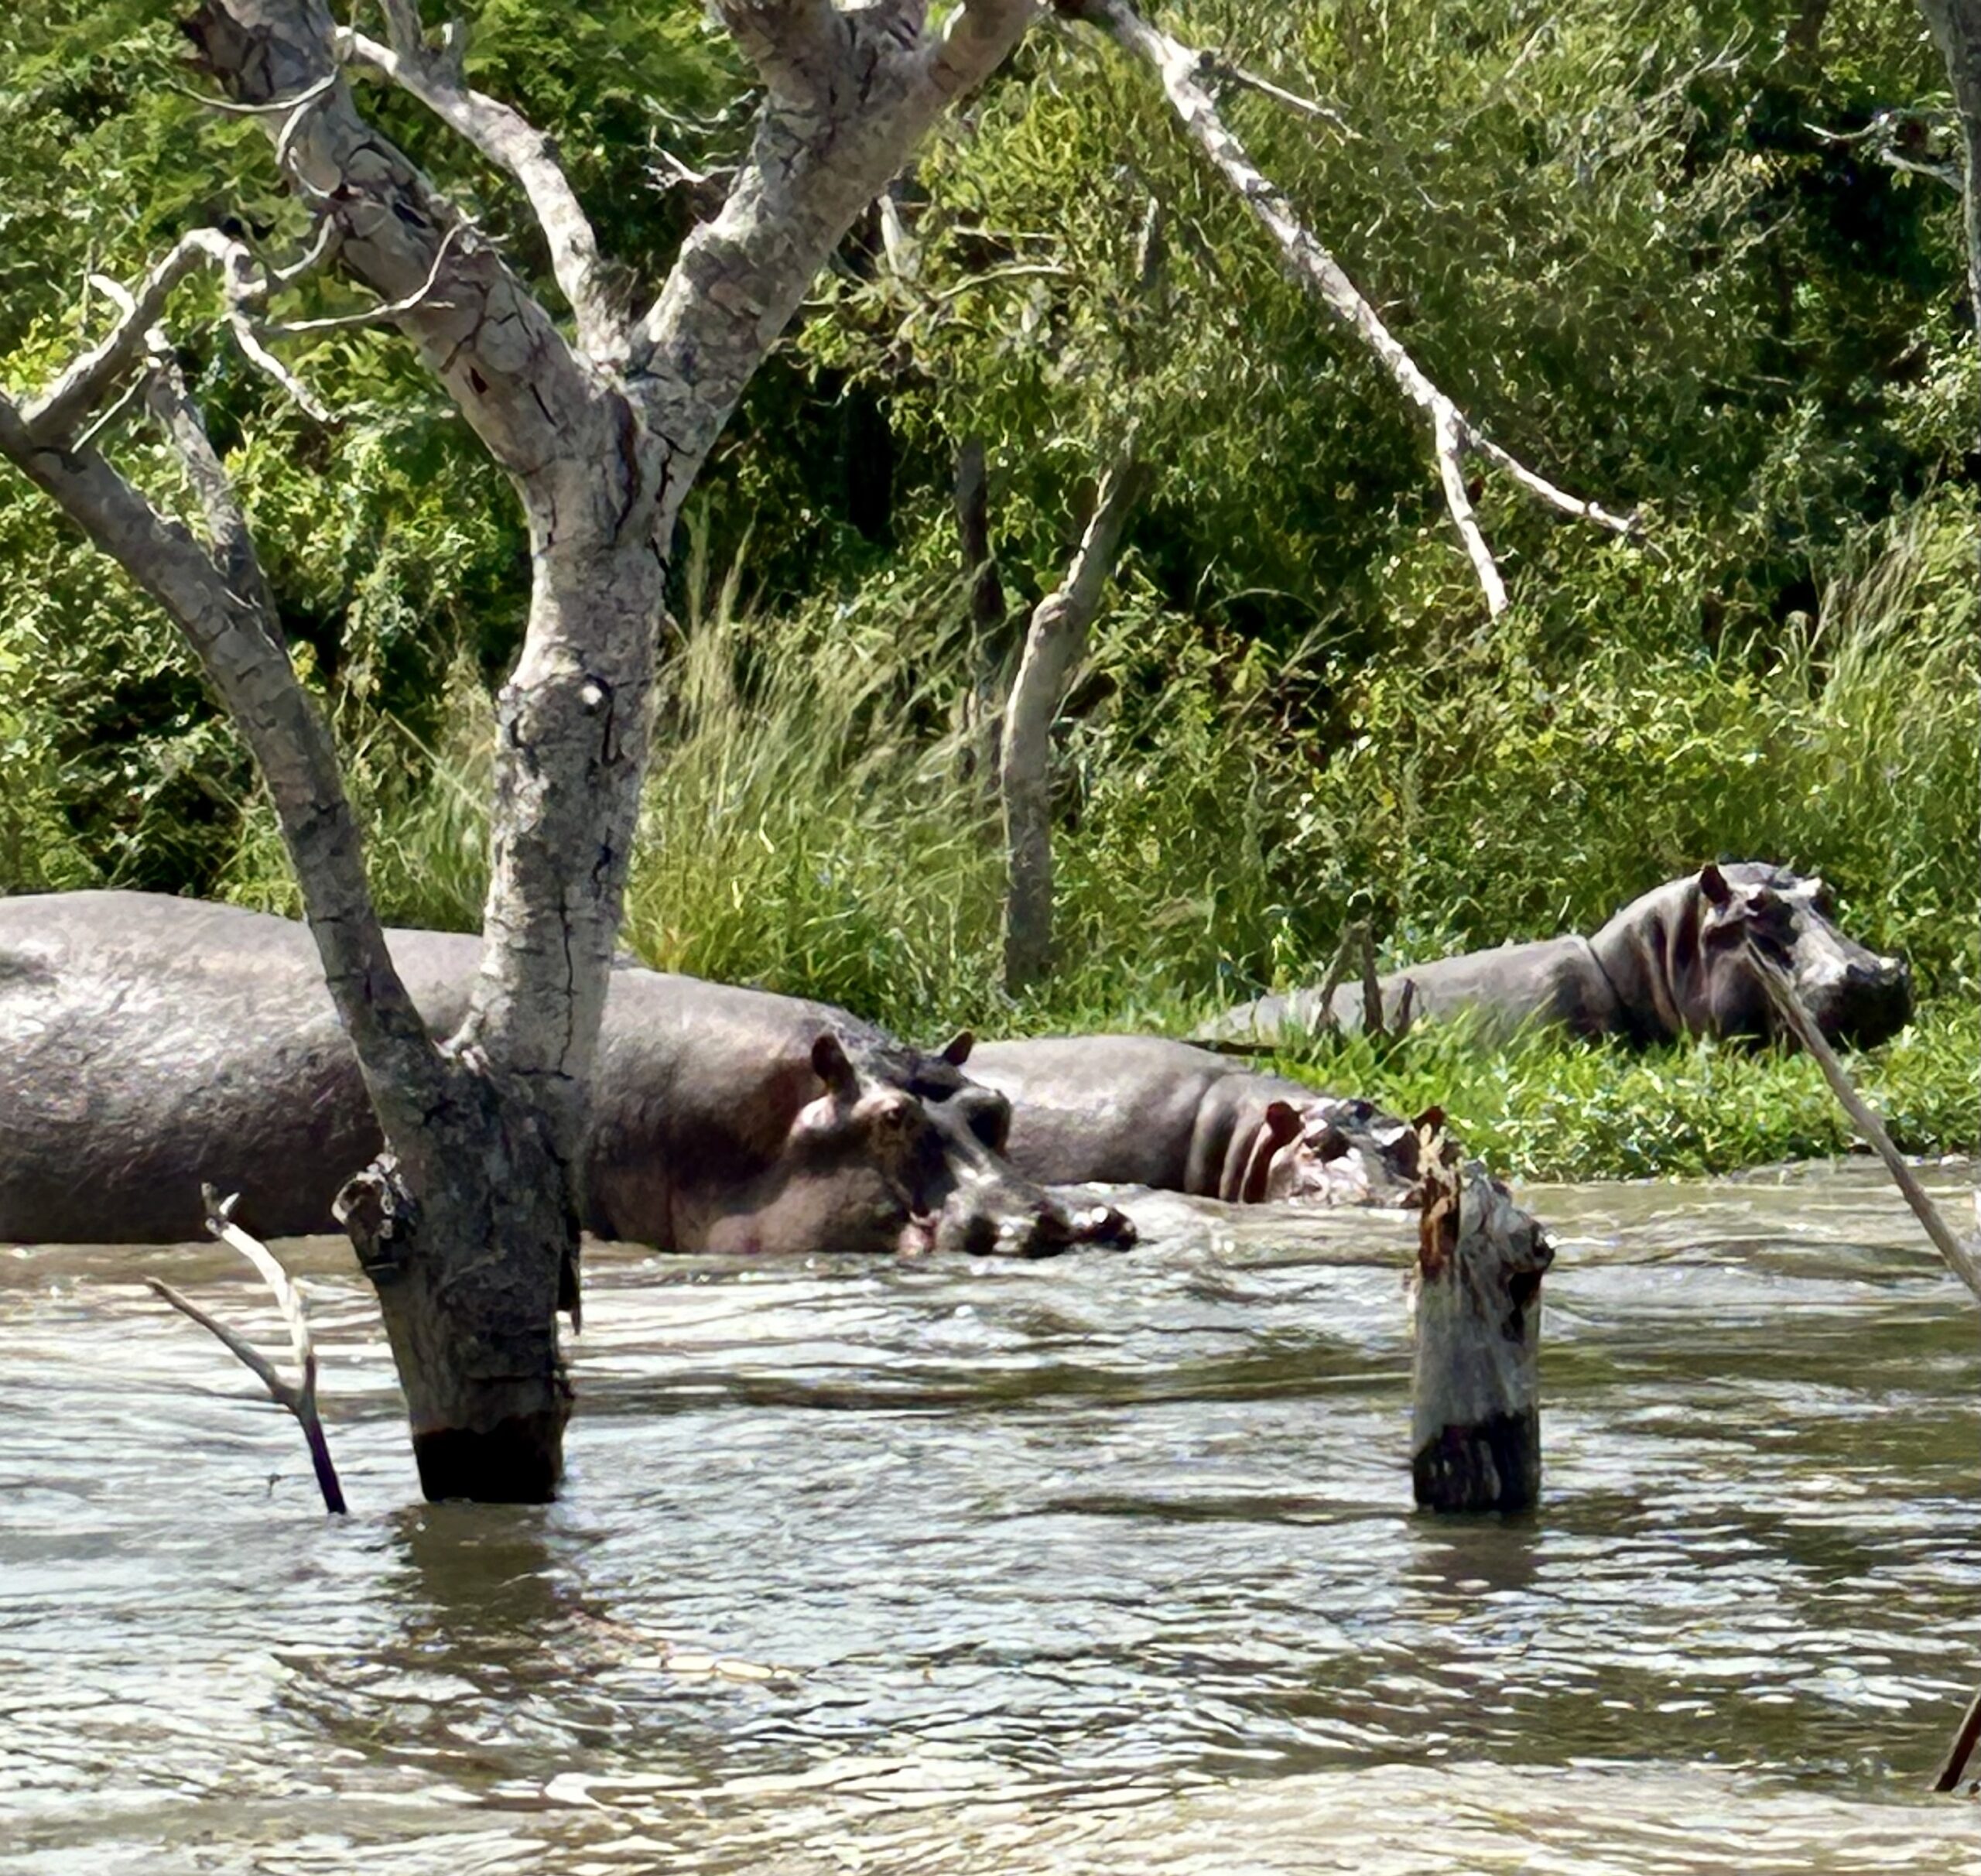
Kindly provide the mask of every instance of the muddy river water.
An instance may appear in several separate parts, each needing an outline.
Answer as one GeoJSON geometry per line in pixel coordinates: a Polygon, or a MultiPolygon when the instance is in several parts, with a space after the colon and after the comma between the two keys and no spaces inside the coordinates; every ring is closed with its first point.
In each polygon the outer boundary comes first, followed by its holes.
{"type": "MultiPolygon", "coordinates": [[[[155,1273],[242,1323],[272,1325],[228,1254],[210,1248],[0,1250],[0,1869],[9,1876],[694,1872],[1544,1872],[1981,1871],[1981,1807],[1923,1789],[1981,1666],[1981,1320],[1874,1170],[1857,1162],[1714,1183],[1529,1189],[1561,1246],[1545,1296],[1545,1503],[1531,1519],[1432,1522],[1410,1510],[1401,1216],[1296,1222],[1155,1204],[1144,1249],[1031,1267],[833,1262],[775,1268],[600,1248],[590,1259],[566,1495],[542,1510],[421,1505],[374,1311],[339,1244],[291,1244],[323,1348],[327,1419],[354,1514],[325,1518],[295,1428],[209,1340],[141,1287],[155,1273]]],[[[1940,1166],[1928,1183],[1962,1204],[1972,1168],[1940,1166]]]]}

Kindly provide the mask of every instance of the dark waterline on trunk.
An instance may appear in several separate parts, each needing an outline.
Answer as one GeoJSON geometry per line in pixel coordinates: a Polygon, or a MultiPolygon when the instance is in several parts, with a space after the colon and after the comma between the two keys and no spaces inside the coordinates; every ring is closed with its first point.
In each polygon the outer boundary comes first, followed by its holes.
{"type": "MultiPolygon", "coordinates": [[[[1871,1169],[1856,1165],[1717,1185],[1535,1189],[1528,1196],[1558,1238],[1541,1347],[1548,1466],[1537,1513],[1445,1524],[1411,1511],[1408,1337],[1400,1277],[1413,1227],[1393,1214],[1303,1225],[1177,1210],[1144,1251],[1034,1267],[823,1261],[803,1268],[588,1253],[587,1332],[570,1349],[579,1402],[561,1501],[533,1508],[421,1505],[371,1296],[334,1241],[280,1246],[312,1297],[327,1418],[354,1515],[327,1520],[293,1426],[141,1286],[159,1274],[257,1330],[260,1306],[217,1248],[0,1251],[0,1869],[40,1876],[228,1872],[919,1871],[1319,1870],[1970,1870],[1973,1813],[1922,1793],[1981,1666],[1976,1314],[1871,1169]]],[[[1930,1172],[1936,1193],[1959,1195],[1965,1169],[1930,1172]]]]}

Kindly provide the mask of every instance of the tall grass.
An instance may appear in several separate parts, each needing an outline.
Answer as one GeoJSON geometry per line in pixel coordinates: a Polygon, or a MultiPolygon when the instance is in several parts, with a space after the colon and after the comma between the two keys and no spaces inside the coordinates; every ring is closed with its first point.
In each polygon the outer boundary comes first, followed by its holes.
{"type": "MultiPolygon", "coordinates": [[[[1972,529],[1931,506],[1904,519],[1830,586],[1818,618],[1710,653],[1643,650],[1601,638],[1565,653],[1516,616],[1490,637],[1380,669],[1327,674],[1343,734],[1325,748],[1290,729],[1285,675],[1159,605],[1131,574],[1060,727],[1056,975],[1018,1005],[997,988],[1001,861],[994,798],[966,722],[972,668],[953,581],[909,575],[775,619],[747,604],[741,560],[717,575],[701,543],[691,553],[683,624],[672,645],[628,899],[626,942],[655,965],[838,1001],[920,1039],[965,1025],[985,1033],[1112,1027],[1176,1030],[1258,987],[1318,977],[1349,917],[1374,918],[1391,962],[1596,924],[1624,899],[1710,857],[1771,858],[1830,876],[1855,932],[1911,955],[1928,1007],[1877,1071],[1915,1146],[1975,1142],[1981,783],[1972,529]]],[[[1640,1060],[1543,1039],[1492,1053],[1426,1032],[1392,1060],[1350,1049],[1321,1062],[1326,1078],[1409,1107],[1437,1098],[1507,1165],[1532,1172],[1709,1169],[1842,1144],[1808,1065],[1685,1049],[1640,1060]]],[[[389,724],[355,743],[351,765],[375,828],[371,868],[388,917],[470,928],[482,898],[491,713],[470,673],[461,673],[443,747],[421,748],[389,724]]],[[[237,895],[290,910],[293,897],[265,816],[255,816],[232,872],[237,895]]]]}

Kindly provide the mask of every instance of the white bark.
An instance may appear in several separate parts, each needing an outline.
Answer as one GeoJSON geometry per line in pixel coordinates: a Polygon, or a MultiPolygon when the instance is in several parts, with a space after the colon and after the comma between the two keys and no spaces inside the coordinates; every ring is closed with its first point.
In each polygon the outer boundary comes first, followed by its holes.
{"type": "Polygon", "coordinates": [[[1969,316],[1976,324],[1977,342],[1981,344],[1981,0],[1921,0],[1921,7],[1945,60],[1962,136],[1965,223],[1969,271],[1969,316]]]}
{"type": "Polygon", "coordinates": [[[222,266],[231,324],[244,349],[289,383],[251,313],[289,273],[265,279],[240,244],[204,233],[182,242],[141,286],[116,327],[21,411],[0,399],[0,444],[185,630],[251,745],[274,798],[327,971],[389,1145],[387,1155],[348,1187],[338,1208],[379,1291],[429,1494],[544,1496],[556,1484],[567,1396],[556,1354],[555,1308],[575,1306],[578,1167],[589,1084],[648,741],[655,651],[671,532],[683,499],[744,385],[854,217],[888,183],[933,118],[1001,60],[1033,17],[1032,0],[968,0],[932,38],[917,0],[843,9],[826,0],[727,0],[722,10],[770,84],[754,148],[719,216],[691,239],[649,313],[637,323],[616,313],[594,233],[547,141],[512,110],[463,84],[453,34],[429,49],[409,0],[386,0],[390,48],[338,30],[323,0],[204,0],[187,29],[230,108],[265,124],[282,171],[320,217],[314,258],[330,253],[410,340],[517,488],[529,529],[535,575],[522,656],[501,698],[484,964],[462,1032],[443,1047],[428,1038],[385,954],[328,733],[294,676],[238,505],[154,328],[174,285],[202,259],[222,266]],[[339,53],[404,86],[518,180],[546,232],[575,344],[476,230],[354,106],[339,53]],[[209,547],[162,515],[77,431],[140,368],[207,515],[209,547]]]}
{"type": "Polygon", "coordinates": [[[1050,820],[1050,732],[1114,562],[1141,478],[1131,442],[1103,477],[1093,512],[1062,582],[1035,608],[1005,715],[1000,770],[1008,867],[1004,942],[1004,985],[1014,995],[1045,975],[1051,962],[1053,877],[1050,820]]]}
{"type": "Polygon", "coordinates": [[[1421,368],[1332,255],[1305,225],[1286,196],[1256,167],[1240,139],[1226,125],[1204,78],[1213,62],[1142,19],[1125,0],[1058,0],[1059,12],[1097,26],[1154,70],[1183,128],[1276,244],[1288,274],[1352,333],[1426,420],[1449,510],[1493,615],[1503,612],[1508,601],[1504,584],[1477,520],[1465,485],[1463,460],[1475,452],[1507,472],[1526,492],[1563,512],[1621,534],[1632,532],[1634,522],[1566,493],[1523,465],[1486,436],[1421,368]]]}

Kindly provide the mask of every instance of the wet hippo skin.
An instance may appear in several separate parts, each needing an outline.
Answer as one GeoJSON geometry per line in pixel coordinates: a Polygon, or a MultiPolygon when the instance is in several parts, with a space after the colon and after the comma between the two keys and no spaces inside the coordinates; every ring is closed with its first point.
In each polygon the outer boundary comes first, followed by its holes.
{"type": "MultiPolygon", "coordinates": [[[[332,1229],[331,1198],[381,1143],[307,932],[300,924],[238,908],[115,891],[0,899],[0,1241],[168,1241],[200,1233],[202,1183],[241,1195],[238,1217],[268,1237],[332,1229]]],[[[596,1232],[676,1249],[761,1251],[957,1250],[1037,1256],[1086,1240],[1129,1241],[1127,1221],[1107,1208],[1075,1212],[1015,1172],[994,1151],[1009,1121],[1004,1101],[961,1075],[967,1036],[940,1054],[916,1050],[832,1007],[620,964],[611,976],[594,1083],[586,1224],[596,1232]]],[[[398,930],[388,935],[395,961],[429,1027],[448,1034],[464,1015],[481,950],[477,938],[398,930]]]]}
{"type": "Polygon", "coordinates": [[[1268,1200],[1376,1204],[1404,1203],[1416,1183],[1418,1138],[1414,1126],[1363,1101],[1324,1096],[1296,1081],[1248,1070],[1230,1056],[1165,1038],[1105,1035],[1023,1039],[979,1044],[970,1060],[973,1074],[1009,1100],[1012,1115],[1007,1149],[1014,1167],[1043,1183],[1123,1183],[1247,1203],[1268,1200]]]}

